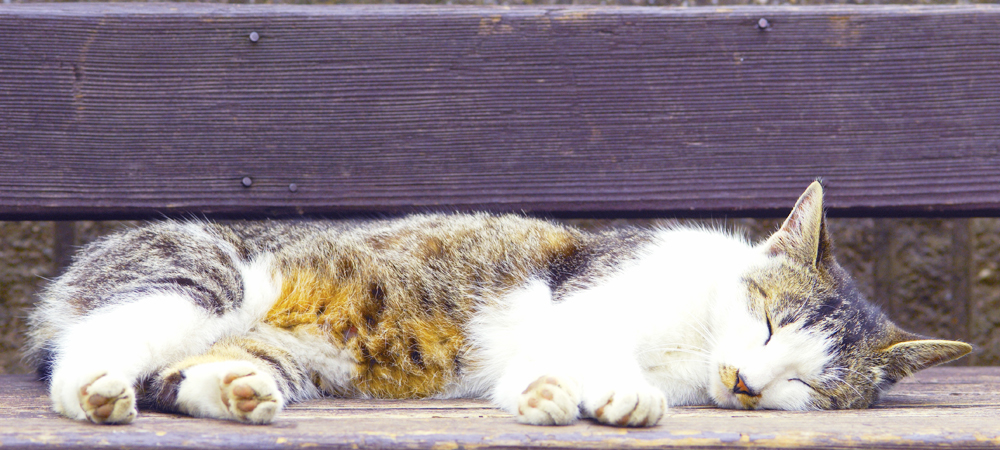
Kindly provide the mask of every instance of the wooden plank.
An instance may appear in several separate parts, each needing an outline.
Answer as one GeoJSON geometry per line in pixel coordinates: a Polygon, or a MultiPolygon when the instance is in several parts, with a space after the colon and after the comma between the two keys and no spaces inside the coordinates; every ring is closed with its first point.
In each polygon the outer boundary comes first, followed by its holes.
{"type": "Polygon", "coordinates": [[[319,6],[249,5],[13,4],[0,9],[0,219],[133,218],[192,213],[220,216],[245,216],[484,209],[549,212],[564,215],[782,215],[810,180],[821,176],[829,183],[829,205],[834,215],[1000,215],[1000,29],[999,5],[671,8],[319,6]]]}
{"type": "Polygon", "coordinates": [[[96,447],[165,448],[346,448],[401,449],[426,448],[584,448],[591,449],[667,447],[760,448],[997,448],[1000,443],[1000,367],[933,368],[899,384],[877,408],[867,410],[796,412],[723,410],[705,407],[674,407],[656,428],[622,430],[585,421],[566,427],[537,427],[517,424],[511,416],[489,407],[485,402],[469,400],[377,401],[330,399],[305,402],[288,408],[274,425],[255,426],[145,412],[130,426],[98,426],[70,421],[50,412],[42,385],[23,376],[0,376],[0,444],[5,448],[92,448],[96,447]]]}

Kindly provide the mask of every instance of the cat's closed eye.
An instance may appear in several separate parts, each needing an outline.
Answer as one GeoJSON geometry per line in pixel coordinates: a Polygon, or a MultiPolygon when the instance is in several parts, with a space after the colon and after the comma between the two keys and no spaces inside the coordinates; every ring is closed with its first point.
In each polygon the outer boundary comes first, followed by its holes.
{"type": "Polygon", "coordinates": [[[788,381],[791,382],[798,382],[808,387],[814,391],[815,391],[819,392],[810,384],[803,380],[799,378],[789,378],[788,381]]]}
{"type": "Polygon", "coordinates": [[[769,343],[773,335],[773,328],[772,323],[770,318],[770,314],[765,313],[765,319],[767,327],[767,337],[764,343],[765,346],[769,343]]]}

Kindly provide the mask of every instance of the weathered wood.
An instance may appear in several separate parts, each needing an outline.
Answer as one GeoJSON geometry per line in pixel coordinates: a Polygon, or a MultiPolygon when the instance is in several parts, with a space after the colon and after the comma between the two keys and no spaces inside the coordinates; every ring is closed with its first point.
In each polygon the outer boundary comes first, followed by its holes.
{"type": "Polygon", "coordinates": [[[0,218],[131,218],[190,213],[227,216],[393,212],[435,209],[529,210],[560,214],[671,215],[724,213],[730,215],[782,215],[807,183],[818,176],[828,180],[830,212],[841,215],[1000,214],[1000,6],[696,8],[465,7],[28,4],[0,8],[0,218]]]}
{"type": "Polygon", "coordinates": [[[0,442],[3,448],[32,448],[44,445],[54,448],[126,447],[131,448],[356,448],[389,449],[434,448],[591,448],[595,449],[664,447],[765,448],[1000,448],[1000,367],[986,368],[941,368],[928,370],[898,385],[879,407],[867,410],[799,412],[722,410],[704,407],[673,408],[656,428],[620,430],[586,421],[567,427],[538,427],[517,424],[509,415],[474,400],[368,401],[333,399],[306,402],[288,408],[278,422],[270,426],[255,426],[145,412],[130,426],[99,426],[65,420],[49,410],[42,384],[21,376],[0,376],[0,442]]]}

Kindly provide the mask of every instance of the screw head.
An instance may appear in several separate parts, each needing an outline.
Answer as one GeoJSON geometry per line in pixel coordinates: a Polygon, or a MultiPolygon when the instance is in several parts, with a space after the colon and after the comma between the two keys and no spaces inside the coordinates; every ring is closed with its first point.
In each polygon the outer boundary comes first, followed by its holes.
{"type": "Polygon", "coordinates": [[[762,30],[766,29],[770,27],[770,25],[769,21],[765,18],[760,18],[757,23],[757,27],[762,30]]]}
{"type": "Polygon", "coordinates": [[[242,185],[245,187],[249,187],[251,186],[253,182],[251,178],[249,177],[243,177],[241,181],[242,185]]]}
{"type": "Polygon", "coordinates": [[[255,31],[253,32],[251,32],[249,36],[250,41],[255,43],[258,42],[259,38],[260,38],[259,34],[255,31]]]}

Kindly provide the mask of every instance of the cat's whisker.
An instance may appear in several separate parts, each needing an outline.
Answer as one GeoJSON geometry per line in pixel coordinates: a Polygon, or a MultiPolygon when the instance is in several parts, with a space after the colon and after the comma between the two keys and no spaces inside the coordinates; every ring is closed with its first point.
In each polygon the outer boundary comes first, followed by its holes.
{"type": "Polygon", "coordinates": [[[710,364],[711,360],[704,358],[691,358],[677,359],[671,358],[670,360],[662,362],[658,364],[654,364],[653,366],[660,366],[669,367],[681,363],[697,362],[700,363],[710,364]]]}
{"type": "Polygon", "coordinates": [[[672,342],[670,343],[661,344],[656,346],[652,346],[644,350],[645,351],[651,350],[656,351],[661,349],[674,348],[685,348],[698,350],[705,351],[701,346],[692,344],[684,343],[674,343],[672,342]]]}
{"type": "Polygon", "coordinates": [[[700,317],[696,317],[691,323],[695,328],[693,329],[697,332],[710,344],[714,344],[715,338],[713,334],[709,328],[706,320],[700,317]]]}
{"type": "Polygon", "coordinates": [[[714,336],[712,336],[708,329],[702,325],[696,322],[695,325],[702,329],[694,328],[694,329],[706,342],[707,346],[714,347],[716,340],[714,336]]]}
{"type": "MultiPolygon", "coordinates": [[[[696,360],[673,360],[669,363],[645,366],[642,367],[647,370],[654,370],[664,368],[670,369],[675,368],[677,363],[711,363],[708,361],[699,360],[695,359],[696,360]]],[[[683,379],[687,380],[687,378],[678,376],[674,376],[674,378],[683,379]]],[[[658,375],[660,376],[672,377],[670,375],[666,375],[662,373],[658,375]]]]}
{"type": "Polygon", "coordinates": [[[655,347],[643,350],[639,352],[639,355],[644,355],[652,353],[658,354],[667,353],[684,353],[693,355],[704,356],[707,360],[711,353],[699,348],[685,348],[673,346],[663,346],[661,347],[655,347]]]}
{"type": "Polygon", "coordinates": [[[834,367],[836,368],[831,368],[832,370],[845,371],[858,375],[864,378],[873,385],[877,384],[875,380],[872,377],[865,373],[848,367],[834,367]]]}
{"type": "MultiPolygon", "coordinates": [[[[846,380],[843,376],[834,374],[833,382],[845,385],[851,389],[855,392],[859,399],[864,400],[865,396],[861,392],[856,386],[846,380]]],[[[866,376],[855,370],[849,368],[843,367],[834,367],[836,368],[831,368],[832,370],[853,372],[862,376],[866,376]]],[[[872,381],[869,377],[870,383],[872,381]]]]}
{"type": "Polygon", "coordinates": [[[841,382],[854,391],[858,397],[858,398],[863,400],[865,398],[864,396],[854,385],[847,381],[842,379],[841,382]]]}
{"type": "Polygon", "coordinates": [[[710,361],[706,359],[674,359],[667,363],[662,364],[655,366],[650,366],[653,367],[662,366],[667,367],[673,364],[677,363],[700,362],[709,363],[710,361]]]}

